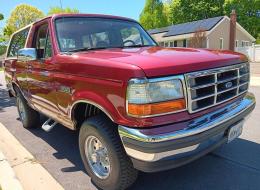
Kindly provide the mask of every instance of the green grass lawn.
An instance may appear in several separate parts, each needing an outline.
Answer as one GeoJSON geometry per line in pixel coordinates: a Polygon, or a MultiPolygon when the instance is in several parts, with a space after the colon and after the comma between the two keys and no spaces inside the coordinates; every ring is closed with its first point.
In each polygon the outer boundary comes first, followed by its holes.
{"type": "MultiPolygon", "coordinates": [[[[0,71],[3,71],[3,69],[4,68],[0,67],[0,71]]],[[[1,190],[1,189],[0,188],[0,190],[1,190]]]]}

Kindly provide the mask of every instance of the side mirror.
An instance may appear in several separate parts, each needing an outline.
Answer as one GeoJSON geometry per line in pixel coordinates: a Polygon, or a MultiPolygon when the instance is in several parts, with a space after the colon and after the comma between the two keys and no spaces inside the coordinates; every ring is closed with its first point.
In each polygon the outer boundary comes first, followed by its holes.
{"type": "Polygon", "coordinates": [[[19,50],[18,51],[18,61],[33,61],[37,59],[37,50],[34,48],[24,48],[19,50]]]}

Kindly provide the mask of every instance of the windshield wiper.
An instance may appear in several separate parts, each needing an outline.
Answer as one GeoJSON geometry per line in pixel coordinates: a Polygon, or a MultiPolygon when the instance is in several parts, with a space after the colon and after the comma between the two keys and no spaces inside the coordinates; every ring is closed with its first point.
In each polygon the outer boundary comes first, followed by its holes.
{"type": "Polygon", "coordinates": [[[68,52],[78,52],[82,51],[97,50],[105,49],[118,48],[131,48],[142,47],[146,47],[155,46],[153,45],[143,45],[139,44],[139,45],[123,46],[113,47],[114,46],[110,47],[101,47],[89,48],[89,47],[74,49],[66,51],[68,52]]]}
{"type": "Polygon", "coordinates": [[[138,45],[124,46],[121,48],[130,48],[143,47],[150,47],[155,45],[146,45],[138,44],[138,45]]]}
{"type": "Polygon", "coordinates": [[[69,50],[66,52],[78,52],[83,51],[96,50],[107,49],[110,47],[97,47],[93,48],[85,47],[86,48],[81,48],[69,50]]]}

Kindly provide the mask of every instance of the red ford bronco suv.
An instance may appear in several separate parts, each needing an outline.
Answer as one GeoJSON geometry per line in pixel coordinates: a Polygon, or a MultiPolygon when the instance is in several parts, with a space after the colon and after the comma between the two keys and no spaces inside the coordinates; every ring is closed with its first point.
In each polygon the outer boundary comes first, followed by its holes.
{"type": "Polygon", "coordinates": [[[244,55],[228,51],[221,51],[202,49],[180,48],[160,48],[144,29],[135,21],[127,18],[103,15],[77,14],[60,14],[45,18],[26,27],[13,34],[4,62],[7,85],[10,95],[16,97],[19,116],[25,128],[39,127],[39,112],[49,118],[41,127],[46,131],[50,131],[55,125],[59,123],[73,130],[79,130],[79,148],[83,162],[88,174],[99,188],[109,190],[123,190],[130,186],[136,179],[138,171],[153,172],[174,168],[190,162],[212,151],[217,147],[234,139],[241,134],[244,121],[255,107],[255,100],[254,95],[248,92],[250,71],[248,60],[244,55]]]}

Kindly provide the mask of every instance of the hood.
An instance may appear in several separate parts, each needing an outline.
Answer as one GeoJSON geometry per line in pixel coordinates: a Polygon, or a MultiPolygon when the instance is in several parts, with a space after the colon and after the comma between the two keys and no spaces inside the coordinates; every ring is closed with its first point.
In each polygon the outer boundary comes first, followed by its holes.
{"type": "Polygon", "coordinates": [[[112,61],[119,62],[123,64],[131,64],[140,67],[145,73],[147,77],[169,76],[170,75],[181,74],[200,70],[204,70],[219,67],[235,64],[245,61],[247,61],[247,57],[242,54],[224,50],[209,50],[203,49],[181,48],[173,48],[151,47],[144,47],[142,48],[130,48],[122,49],[116,48],[112,49],[91,51],[85,52],[81,52],[77,53],[78,56],[84,58],[98,59],[102,59],[112,61]]]}

